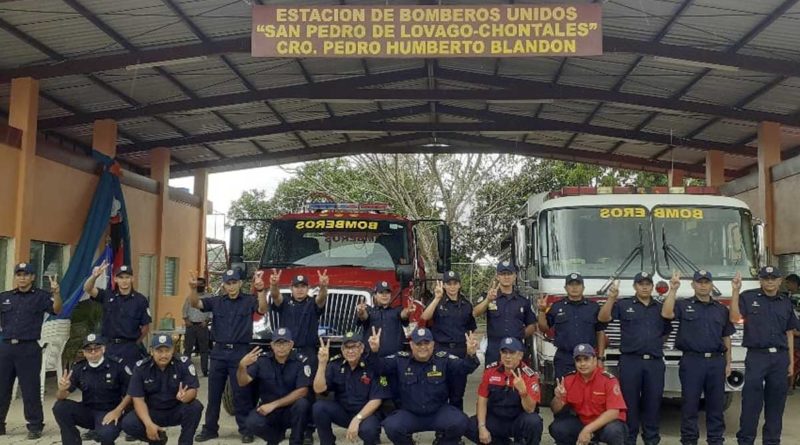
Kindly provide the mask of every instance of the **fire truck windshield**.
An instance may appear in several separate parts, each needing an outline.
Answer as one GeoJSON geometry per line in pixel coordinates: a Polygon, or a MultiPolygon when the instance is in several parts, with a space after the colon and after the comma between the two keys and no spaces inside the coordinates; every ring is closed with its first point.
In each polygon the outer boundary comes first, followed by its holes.
{"type": "Polygon", "coordinates": [[[642,206],[604,206],[602,207],[589,207],[552,209],[542,212],[539,224],[542,273],[544,277],[562,277],[573,272],[578,272],[588,278],[607,278],[613,275],[626,261],[633,251],[635,256],[619,274],[619,278],[631,278],[639,271],[653,272],[651,231],[647,209],[642,206]],[[642,245],[641,252],[637,249],[641,239],[642,245]]]}
{"type": "Polygon", "coordinates": [[[347,219],[324,218],[304,220],[278,220],[271,223],[261,262],[261,267],[307,266],[312,267],[362,267],[374,269],[394,269],[396,264],[409,264],[410,259],[407,233],[409,229],[407,224],[401,222],[347,219]]]}
{"type": "Polygon", "coordinates": [[[651,212],[655,234],[658,272],[665,277],[671,276],[672,270],[681,270],[683,276],[694,273],[681,266],[671,251],[688,258],[697,268],[710,271],[715,278],[732,279],[738,270],[745,278],[753,276],[756,264],[750,214],[746,209],[731,208],[684,206],[657,206],[651,212]],[[664,249],[665,240],[668,248],[664,249]]]}

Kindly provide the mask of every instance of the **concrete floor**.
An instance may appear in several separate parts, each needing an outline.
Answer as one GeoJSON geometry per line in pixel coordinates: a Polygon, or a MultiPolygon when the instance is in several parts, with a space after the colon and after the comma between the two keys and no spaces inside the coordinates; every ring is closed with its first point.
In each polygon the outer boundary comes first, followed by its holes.
{"type": "MultiPolygon", "coordinates": [[[[46,424],[43,438],[37,441],[29,441],[25,439],[26,430],[22,413],[22,402],[18,399],[12,403],[7,424],[8,435],[0,437],[0,444],[6,445],[19,444],[29,445],[34,444],[61,444],[59,432],[53,418],[51,409],[54,402],[55,384],[55,377],[48,377],[47,390],[44,406],[46,424]]],[[[662,410],[662,445],[679,445],[680,406],[670,403],[664,403],[662,410]]],[[[784,417],[784,425],[783,444],[800,444],[800,422],[791,420],[800,412],[800,390],[798,394],[789,396],[784,417]]],[[[207,443],[212,445],[223,444],[240,444],[233,418],[222,412],[220,432],[221,438],[207,443]]],[[[740,399],[736,395],[731,407],[726,413],[725,418],[728,431],[726,437],[729,443],[735,443],[735,433],[737,429],[740,409],[740,399]]],[[[478,385],[482,368],[478,369],[470,378],[465,404],[469,415],[474,414],[475,400],[475,391],[478,385]]],[[[417,444],[431,444],[432,434],[417,434],[417,444]]],[[[549,409],[542,409],[541,413],[546,427],[551,422],[552,416],[549,409]]],[[[168,428],[171,444],[177,444],[178,428],[168,428]]],[[[205,404],[207,393],[203,390],[207,381],[201,377],[201,399],[205,404]]],[[[545,429],[542,445],[552,445],[553,442],[545,429]]],[[[337,429],[337,436],[341,438],[338,443],[348,443],[344,438],[344,429],[337,429]]],[[[116,443],[125,444],[124,440],[120,439],[116,443]]],[[[701,429],[704,422],[701,412],[701,429]]],[[[384,435],[384,443],[389,443],[384,435]]],[[[287,440],[281,444],[288,444],[287,440]]],[[[760,437],[756,443],[761,442],[760,437]]]]}

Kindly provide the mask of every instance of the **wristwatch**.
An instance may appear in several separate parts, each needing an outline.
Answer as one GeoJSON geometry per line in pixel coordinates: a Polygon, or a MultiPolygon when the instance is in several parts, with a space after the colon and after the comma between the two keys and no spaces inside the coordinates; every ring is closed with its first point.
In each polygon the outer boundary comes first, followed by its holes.
{"type": "Polygon", "coordinates": [[[364,417],[359,413],[355,415],[355,418],[359,421],[363,421],[364,417]]]}

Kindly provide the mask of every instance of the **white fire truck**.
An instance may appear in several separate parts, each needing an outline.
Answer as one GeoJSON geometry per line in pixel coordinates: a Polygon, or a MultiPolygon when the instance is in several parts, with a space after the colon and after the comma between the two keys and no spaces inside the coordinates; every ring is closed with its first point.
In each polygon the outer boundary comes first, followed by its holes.
{"type": "MultiPolygon", "coordinates": [[[[725,304],[730,302],[731,279],[741,271],[744,289],[758,286],[756,275],[759,264],[763,262],[763,225],[755,222],[746,204],[739,200],[718,195],[715,188],[705,187],[636,189],[628,187],[568,187],[558,191],[531,196],[521,210],[522,219],[516,223],[511,235],[511,256],[520,269],[519,284],[521,291],[532,297],[534,312],[536,298],[543,297],[551,304],[565,296],[564,277],[573,271],[582,274],[585,280],[585,295],[602,304],[613,277],[620,279],[620,297],[633,295],[632,280],[637,271],[645,271],[653,275],[658,299],[665,297],[673,269],[681,271],[683,284],[678,291],[678,299],[693,296],[690,280],[694,272],[703,269],[713,273],[716,297],[725,304]]],[[[552,332],[539,332],[534,336],[531,346],[532,365],[543,375],[543,397],[552,397],[554,348],[552,332]]],[[[674,346],[678,322],[673,320],[673,331],[665,341],[664,348],[666,365],[665,398],[680,398],[678,364],[681,354],[674,346]]],[[[727,380],[727,406],[732,392],[741,390],[743,384],[745,350],[741,347],[742,327],[740,322],[732,339],[733,372],[727,380]]],[[[618,364],[620,333],[619,321],[608,324],[606,332],[606,368],[615,373],[618,364]]]]}

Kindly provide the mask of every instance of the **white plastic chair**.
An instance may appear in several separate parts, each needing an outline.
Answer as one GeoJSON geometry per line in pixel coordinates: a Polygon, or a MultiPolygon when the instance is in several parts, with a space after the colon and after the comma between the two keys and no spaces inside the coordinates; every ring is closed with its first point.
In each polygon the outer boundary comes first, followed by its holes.
{"type": "MultiPolygon", "coordinates": [[[[42,328],[40,344],[46,344],[42,351],[42,365],[40,375],[40,397],[42,401],[44,400],[45,384],[45,376],[48,371],[55,371],[59,380],[63,373],[62,354],[70,334],[71,322],[68,318],[43,322],[42,328]]],[[[16,398],[19,390],[18,379],[14,381],[13,394],[12,398],[16,398]]]]}

